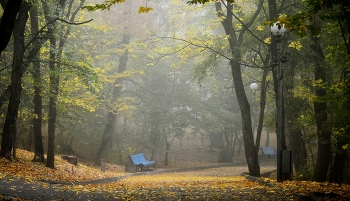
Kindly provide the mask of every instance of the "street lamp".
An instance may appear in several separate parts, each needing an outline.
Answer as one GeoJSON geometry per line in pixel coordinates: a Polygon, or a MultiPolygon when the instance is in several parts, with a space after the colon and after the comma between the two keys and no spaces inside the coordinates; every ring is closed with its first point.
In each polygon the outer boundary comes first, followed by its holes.
{"type": "Polygon", "coordinates": [[[286,63],[288,60],[288,53],[284,54],[283,55],[281,45],[282,39],[286,31],[285,27],[284,29],[284,24],[279,24],[281,23],[277,22],[272,26],[271,27],[271,31],[272,35],[276,38],[278,54],[276,59],[272,61],[274,62],[273,64],[277,67],[276,70],[278,80],[282,80],[283,78],[283,71],[286,67],[286,63]]]}
{"type": "Polygon", "coordinates": [[[258,88],[258,84],[256,83],[251,83],[250,85],[250,89],[253,90],[257,90],[258,88]]]}
{"type": "Polygon", "coordinates": [[[288,60],[288,53],[284,54],[283,55],[281,45],[282,39],[286,31],[283,24],[276,22],[271,28],[271,32],[276,40],[277,44],[277,55],[274,55],[273,64],[275,66],[275,70],[277,79],[278,86],[277,93],[277,124],[276,128],[277,138],[277,181],[283,181],[283,173],[287,173],[291,174],[291,151],[287,150],[282,150],[282,147],[284,135],[284,108],[283,85],[283,71],[286,67],[286,63],[288,60]]]}
{"type": "Polygon", "coordinates": [[[253,82],[253,83],[250,84],[250,88],[253,92],[253,98],[251,106],[252,110],[251,108],[252,116],[251,114],[252,118],[251,116],[252,120],[251,118],[252,126],[252,132],[254,137],[255,123],[255,117],[254,119],[255,115],[255,94],[256,96],[255,92],[258,88],[259,87],[258,84],[253,82]]]}

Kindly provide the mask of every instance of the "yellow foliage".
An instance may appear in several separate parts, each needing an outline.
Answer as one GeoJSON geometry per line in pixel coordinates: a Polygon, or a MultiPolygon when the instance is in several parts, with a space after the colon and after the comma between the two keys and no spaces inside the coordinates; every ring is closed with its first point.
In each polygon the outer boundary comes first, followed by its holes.
{"type": "Polygon", "coordinates": [[[265,30],[264,29],[264,26],[258,26],[256,30],[261,31],[265,30]]]}
{"type": "Polygon", "coordinates": [[[223,21],[226,19],[226,16],[222,16],[217,19],[222,22],[223,21]]]}
{"type": "Polygon", "coordinates": [[[269,37],[267,38],[263,41],[267,44],[271,44],[271,38],[269,37]]]}
{"type": "Polygon", "coordinates": [[[140,6],[138,13],[147,13],[153,10],[154,9],[150,7],[146,7],[140,6]]]}
{"type": "Polygon", "coordinates": [[[242,28],[242,24],[238,23],[235,25],[235,28],[240,29],[242,28]]]}
{"type": "Polygon", "coordinates": [[[300,50],[302,47],[302,43],[301,45],[300,41],[294,41],[290,43],[288,47],[298,49],[296,50],[300,50]]]}
{"type": "MultiPolygon", "coordinates": [[[[81,163],[76,166],[68,163],[58,156],[55,157],[55,169],[45,167],[45,164],[31,162],[35,154],[24,150],[17,149],[18,160],[14,161],[9,161],[4,158],[0,158],[0,178],[4,178],[9,182],[17,178],[24,178],[27,184],[32,183],[40,184],[38,181],[47,180],[53,180],[59,182],[68,182],[72,185],[58,185],[53,187],[46,183],[40,182],[43,188],[49,188],[57,193],[51,195],[48,193],[46,198],[51,198],[48,196],[60,196],[60,191],[71,191],[78,195],[82,195],[86,193],[93,199],[94,195],[101,194],[105,195],[116,200],[297,200],[297,195],[312,195],[314,191],[323,194],[333,193],[338,195],[337,200],[348,200],[350,193],[349,185],[344,185],[305,181],[291,181],[277,182],[272,179],[259,178],[261,182],[254,182],[250,181],[243,176],[206,176],[192,172],[180,172],[152,174],[140,174],[136,173],[135,175],[114,169],[102,173],[99,167],[93,167],[85,165],[81,163]],[[73,182],[80,181],[88,181],[114,177],[125,176],[125,178],[115,182],[95,184],[78,184],[73,182]],[[264,185],[265,183],[273,185],[264,185]]],[[[19,186],[13,186],[13,191],[17,188],[22,188],[19,186]]]]}

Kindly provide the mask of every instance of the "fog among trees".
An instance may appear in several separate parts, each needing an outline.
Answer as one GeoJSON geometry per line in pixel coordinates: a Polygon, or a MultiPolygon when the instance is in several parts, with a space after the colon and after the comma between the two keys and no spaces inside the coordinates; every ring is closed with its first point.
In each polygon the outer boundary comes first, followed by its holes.
{"type": "Polygon", "coordinates": [[[278,87],[282,87],[284,99],[282,149],[292,150],[294,178],[301,179],[342,183],[350,181],[349,147],[350,139],[349,109],[350,3],[343,1],[286,1],[266,0],[207,1],[153,0],[141,1],[55,0],[0,0],[0,108],[1,156],[11,160],[16,159],[16,149],[20,148],[35,152],[33,162],[45,163],[47,167],[55,168],[54,155],[73,155],[99,166],[102,158],[108,163],[125,164],[129,161],[128,156],[137,153],[146,153],[149,159],[166,166],[170,163],[173,140],[186,141],[188,136],[199,141],[204,139],[211,142],[210,149],[218,151],[218,162],[231,163],[236,156],[244,157],[251,176],[260,176],[261,148],[267,146],[277,147],[276,138],[278,87]],[[281,52],[288,53],[288,60],[284,69],[283,86],[278,85],[279,73],[276,66],[279,55],[276,39],[271,35],[270,26],[277,21],[288,30],[281,40],[281,52]],[[259,88],[249,88],[255,82],[259,88]]]}

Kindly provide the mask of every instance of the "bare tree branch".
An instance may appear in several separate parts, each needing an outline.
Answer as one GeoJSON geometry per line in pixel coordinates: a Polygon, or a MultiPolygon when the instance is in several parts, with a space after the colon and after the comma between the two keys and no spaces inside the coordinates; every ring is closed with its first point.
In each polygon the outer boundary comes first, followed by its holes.
{"type": "Polygon", "coordinates": [[[43,26],[34,36],[26,45],[25,48],[26,50],[30,44],[35,40],[36,40],[38,35],[41,33],[43,33],[45,28],[49,25],[55,22],[56,21],[61,21],[71,25],[79,25],[91,22],[94,19],[86,20],[88,21],[78,22],[71,22],[60,18],[56,18],[52,20],[43,26]]]}
{"type": "Polygon", "coordinates": [[[226,7],[228,13],[229,11],[230,13],[245,29],[243,30],[242,31],[239,37],[240,38],[242,38],[242,36],[245,30],[246,30],[255,38],[261,43],[269,46],[270,45],[266,43],[257,36],[251,31],[249,27],[251,26],[260,11],[262,7],[263,1],[265,0],[260,0],[258,7],[258,9],[254,14],[254,15],[248,23],[246,24],[241,20],[233,13],[231,9],[229,9],[227,5],[221,0],[222,4],[226,7]]]}

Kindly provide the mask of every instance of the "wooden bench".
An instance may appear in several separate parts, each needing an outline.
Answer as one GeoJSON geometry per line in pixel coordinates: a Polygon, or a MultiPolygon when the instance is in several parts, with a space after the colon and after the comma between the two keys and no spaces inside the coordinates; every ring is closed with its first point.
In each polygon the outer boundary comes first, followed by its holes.
{"type": "Polygon", "coordinates": [[[61,158],[68,161],[68,162],[77,166],[78,164],[79,158],[75,156],[72,156],[65,155],[61,156],[61,158]]]}
{"type": "Polygon", "coordinates": [[[141,170],[141,171],[145,168],[149,169],[148,168],[148,167],[153,166],[154,170],[155,168],[156,161],[147,161],[143,153],[141,153],[139,154],[129,156],[131,160],[131,163],[135,165],[136,166],[136,170],[141,170]]]}
{"type": "Polygon", "coordinates": [[[265,147],[261,148],[263,153],[266,157],[266,158],[275,157],[277,156],[277,154],[274,150],[273,147],[269,146],[270,147],[265,147]]]}

